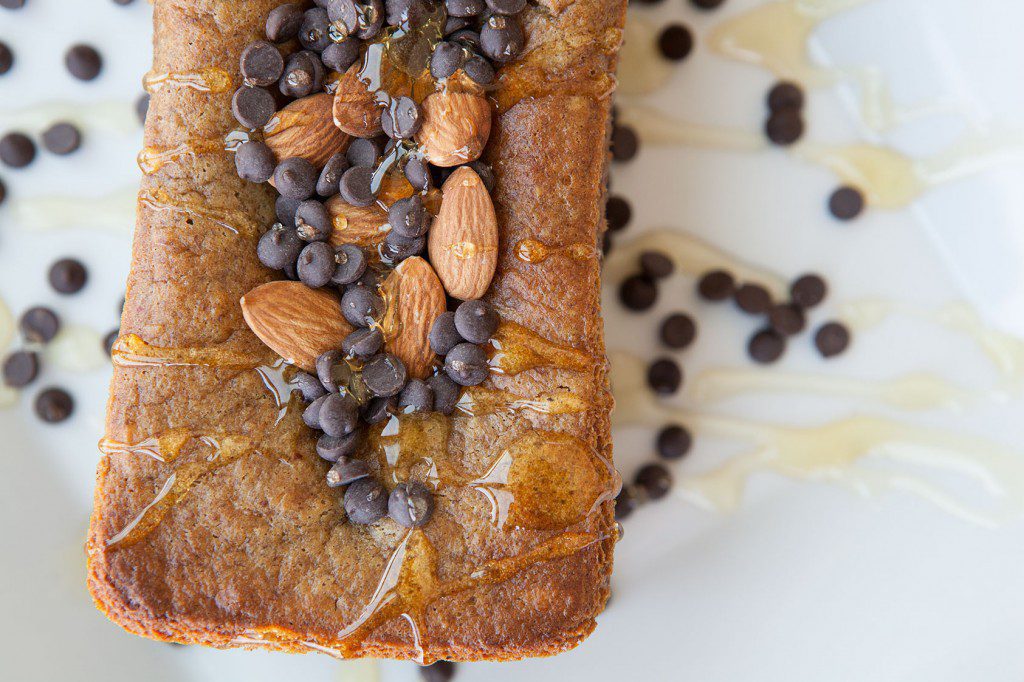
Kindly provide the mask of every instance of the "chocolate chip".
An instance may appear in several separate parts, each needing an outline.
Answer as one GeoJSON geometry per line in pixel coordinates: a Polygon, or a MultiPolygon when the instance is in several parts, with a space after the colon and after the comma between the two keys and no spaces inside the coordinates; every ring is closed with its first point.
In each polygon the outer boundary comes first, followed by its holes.
{"type": "Polygon", "coordinates": [[[13,352],[6,357],[3,363],[2,372],[4,383],[8,386],[14,388],[21,388],[29,384],[37,377],[39,368],[39,361],[36,353],[29,351],[22,350],[13,352]]]}
{"type": "Polygon", "coordinates": [[[300,252],[305,245],[294,229],[285,227],[280,224],[275,224],[272,228],[262,235],[257,245],[257,257],[262,264],[271,269],[280,270],[293,265],[296,261],[300,252]]]}
{"type": "Polygon", "coordinates": [[[386,21],[389,25],[396,26],[405,22],[415,26],[425,23],[429,18],[429,13],[434,9],[432,5],[428,5],[426,0],[385,0],[386,21]]]}
{"type": "Polygon", "coordinates": [[[335,269],[330,279],[333,284],[341,286],[351,284],[357,281],[365,274],[367,267],[367,260],[364,250],[352,244],[344,244],[336,249],[334,255],[334,263],[335,269]]]}
{"type": "Polygon", "coordinates": [[[81,133],[74,125],[64,122],[51,125],[41,134],[44,147],[49,151],[57,155],[66,155],[75,151],[80,147],[82,138],[81,133]]]}
{"type": "Polygon", "coordinates": [[[382,111],[382,127],[385,134],[392,139],[401,140],[408,140],[419,130],[421,123],[421,115],[418,107],[412,97],[402,96],[392,100],[391,104],[382,111]]]}
{"type": "Polygon", "coordinates": [[[290,3],[274,8],[268,15],[265,31],[268,38],[272,41],[280,43],[291,39],[297,36],[303,20],[303,11],[299,4],[290,3]]]}
{"type": "Polygon", "coordinates": [[[120,328],[114,329],[107,333],[102,342],[103,348],[107,356],[111,356],[115,345],[120,335],[120,328]]]}
{"type": "Polygon", "coordinates": [[[270,92],[263,88],[243,86],[234,92],[231,105],[234,117],[242,126],[252,129],[260,128],[267,124],[275,113],[276,103],[270,92]]]}
{"type": "Polygon", "coordinates": [[[278,87],[281,93],[287,97],[300,98],[307,96],[322,87],[323,71],[323,65],[315,53],[305,50],[289,56],[283,74],[278,83],[278,87]]]}
{"type": "Polygon", "coordinates": [[[419,379],[411,379],[398,396],[398,405],[399,411],[406,414],[413,413],[425,413],[433,410],[434,402],[434,396],[432,388],[424,381],[419,379]]]}
{"type": "Polygon", "coordinates": [[[445,0],[445,5],[448,16],[455,17],[475,17],[482,13],[485,7],[485,2],[482,0],[445,0]]]}
{"type": "Polygon", "coordinates": [[[491,84],[494,80],[496,74],[494,68],[489,61],[482,57],[474,54],[468,57],[462,67],[465,73],[477,84],[486,86],[491,84]]]}
{"type": "Polygon", "coordinates": [[[423,191],[429,189],[432,185],[431,176],[427,161],[423,158],[419,156],[410,156],[407,160],[404,169],[405,176],[415,190],[423,191]]]}
{"type": "Polygon", "coordinates": [[[750,338],[747,348],[749,356],[756,362],[763,364],[769,364],[778,360],[784,354],[786,343],[785,338],[777,332],[771,329],[764,329],[757,332],[750,338]]]}
{"type": "Polygon", "coordinates": [[[388,514],[397,523],[406,528],[420,528],[428,522],[434,511],[434,504],[433,495],[426,486],[418,482],[399,483],[391,492],[388,502],[388,514]]]}
{"type": "Polygon", "coordinates": [[[408,239],[414,239],[425,236],[430,225],[430,219],[419,194],[397,201],[388,209],[388,220],[393,231],[408,239]]]}
{"type": "Polygon", "coordinates": [[[618,125],[613,128],[611,135],[611,152],[614,160],[620,162],[624,162],[632,160],[637,154],[639,147],[639,139],[634,129],[628,126],[618,125]]]}
{"type": "Polygon", "coordinates": [[[768,314],[768,320],[771,327],[780,334],[786,336],[791,336],[800,333],[806,327],[806,319],[802,309],[798,306],[791,304],[777,304],[771,308],[768,314]]]}
{"type": "Polygon", "coordinates": [[[777,83],[772,87],[767,96],[767,105],[770,111],[774,112],[788,109],[797,110],[802,109],[804,102],[804,94],[801,88],[797,84],[790,82],[783,81],[777,83]]]}
{"type": "Polygon", "coordinates": [[[625,279],[619,287],[619,299],[627,309],[634,311],[643,311],[652,307],[656,301],[658,292],[654,281],[644,275],[634,275],[625,279]]]}
{"type": "Polygon", "coordinates": [[[664,58],[674,61],[678,61],[687,57],[692,50],[694,42],[691,31],[685,26],[681,24],[671,24],[662,31],[658,38],[658,47],[664,58]]]}
{"type": "Polygon", "coordinates": [[[382,518],[387,514],[388,504],[388,494],[386,489],[375,479],[367,477],[357,480],[347,487],[344,497],[344,507],[350,522],[359,525],[366,525],[374,523],[382,518]]]}
{"type": "Polygon", "coordinates": [[[255,86],[268,86],[278,81],[284,70],[284,60],[279,50],[271,43],[259,40],[251,43],[245,47],[240,56],[240,71],[246,85],[255,86]]]}
{"type": "Polygon", "coordinates": [[[443,372],[427,378],[427,383],[433,391],[434,399],[433,410],[445,415],[450,415],[454,410],[461,396],[461,387],[443,372]]]}
{"type": "Polygon", "coordinates": [[[456,346],[465,341],[459,333],[455,323],[455,313],[447,310],[436,317],[429,333],[429,341],[432,350],[440,356],[445,356],[456,346]]]}
{"type": "Polygon", "coordinates": [[[65,54],[65,65],[71,75],[80,80],[87,81],[95,79],[100,73],[102,69],[102,59],[98,51],[89,45],[79,44],[71,47],[65,54]]]}
{"type": "Polygon", "coordinates": [[[275,209],[278,220],[283,226],[290,228],[295,228],[295,216],[298,206],[303,201],[299,199],[292,199],[279,195],[275,201],[275,209]]]}
{"type": "Polygon", "coordinates": [[[6,43],[0,42],[0,75],[6,74],[12,68],[14,61],[14,55],[11,49],[6,43]]]}
{"type": "Polygon", "coordinates": [[[712,10],[721,6],[725,0],[690,0],[690,3],[696,8],[704,10],[712,10]]]}
{"type": "MultiPolygon", "coordinates": [[[[326,208],[323,203],[314,199],[309,199],[301,202],[296,209],[295,222],[297,233],[302,239],[308,242],[319,242],[327,239],[331,231],[331,220],[326,208]]],[[[333,250],[329,259],[333,262],[333,250]]]]}
{"type": "Polygon", "coordinates": [[[27,310],[20,319],[19,326],[26,341],[37,343],[46,343],[53,339],[59,331],[61,326],[60,318],[51,308],[36,306],[27,310]]]}
{"type": "Polygon", "coordinates": [[[750,314],[764,314],[772,307],[772,298],[770,292],[764,287],[758,284],[752,283],[744,283],[736,289],[733,296],[738,307],[743,311],[750,314]]]}
{"type": "Polygon", "coordinates": [[[79,292],[86,284],[88,276],[85,266],[78,260],[67,258],[56,261],[50,268],[48,276],[49,282],[55,291],[64,294],[73,294],[79,292]]]}
{"type": "Polygon", "coordinates": [[[454,314],[454,321],[455,327],[459,334],[469,342],[478,344],[485,343],[492,337],[497,330],[500,321],[498,314],[489,303],[477,299],[465,301],[459,305],[454,314]]]}
{"type": "Polygon", "coordinates": [[[0,0],[0,7],[7,9],[19,9],[24,7],[26,0],[0,0]]]}
{"type": "Polygon", "coordinates": [[[360,29],[356,34],[360,39],[366,40],[370,40],[376,37],[380,32],[383,26],[385,15],[384,8],[382,0],[365,0],[360,6],[360,17],[359,21],[360,29]]]}
{"type": "Polygon", "coordinates": [[[652,363],[648,368],[647,377],[648,385],[657,393],[661,395],[670,395],[676,392],[682,383],[683,375],[682,370],[676,361],[670,358],[660,358],[652,363]]]}
{"type": "Polygon", "coordinates": [[[328,11],[321,7],[315,7],[305,11],[298,33],[299,42],[306,49],[321,52],[331,44],[330,29],[331,22],[328,17],[328,11]]]}
{"type": "Polygon", "coordinates": [[[456,671],[456,664],[449,661],[439,660],[434,663],[420,668],[420,676],[424,682],[448,682],[454,678],[456,671]]]}
{"type": "Polygon", "coordinates": [[[517,18],[494,14],[489,17],[482,27],[480,33],[480,48],[485,56],[496,62],[503,63],[514,60],[521,52],[525,44],[525,36],[517,18]]]}
{"type": "Polygon", "coordinates": [[[480,384],[487,378],[489,371],[486,353],[478,346],[471,343],[465,342],[455,346],[445,357],[444,370],[453,381],[462,386],[474,386],[480,384]]]}
{"type": "Polygon", "coordinates": [[[394,397],[377,397],[370,400],[363,408],[361,414],[363,420],[370,424],[377,424],[391,417],[392,414],[397,411],[397,399],[394,397]]]}
{"type": "Polygon", "coordinates": [[[300,157],[291,157],[280,162],[274,172],[274,179],[275,187],[281,195],[292,199],[305,200],[314,194],[318,177],[317,171],[308,160],[300,157]]]}
{"type": "Polygon", "coordinates": [[[668,460],[678,460],[688,453],[692,445],[692,436],[686,428],[680,425],[669,425],[660,430],[657,436],[656,443],[657,452],[661,458],[668,460]]]}
{"type": "Polygon", "coordinates": [[[392,231],[387,234],[380,250],[381,255],[386,262],[392,264],[396,264],[407,258],[421,254],[426,249],[426,241],[423,237],[412,239],[404,237],[395,231],[392,231]]]}
{"type": "Polygon", "coordinates": [[[332,462],[336,462],[342,457],[347,457],[353,455],[357,450],[362,436],[361,431],[357,430],[345,436],[339,437],[330,436],[325,434],[320,437],[317,442],[316,448],[318,456],[327,461],[332,462]]]}
{"type": "Polygon", "coordinates": [[[806,274],[796,279],[792,284],[790,288],[790,294],[792,302],[798,306],[805,309],[811,308],[821,303],[827,295],[827,286],[823,278],[815,274],[806,274]]]}
{"type": "Polygon", "coordinates": [[[325,286],[330,282],[335,269],[334,256],[334,249],[329,243],[318,241],[309,244],[303,248],[298,257],[296,264],[297,275],[302,283],[311,288],[317,288],[325,286]]]}
{"type": "Polygon", "coordinates": [[[353,0],[329,0],[325,3],[329,19],[332,23],[332,31],[339,37],[344,37],[347,41],[348,37],[354,36],[359,32],[362,12],[360,6],[353,0]]]}
{"type": "Polygon", "coordinates": [[[624,486],[616,498],[615,505],[614,516],[616,520],[623,520],[632,514],[640,505],[640,501],[635,494],[632,488],[628,486],[624,486]]]}
{"type": "Polygon", "coordinates": [[[63,389],[52,387],[42,391],[35,399],[34,408],[38,417],[48,423],[60,423],[70,417],[74,409],[74,402],[71,396],[63,389]]]}
{"type": "Polygon", "coordinates": [[[848,186],[844,186],[835,190],[831,196],[828,203],[830,212],[835,218],[845,221],[854,219],[861,213],[864,207],[864,199],[861,193],[856,188],[848,186]]]}
{"type": "Polygon", "coordinates": [[[325,48],[321,56],[322,62],[327,68],[340,73],[346,72],[359,57],[362,42],[354,37],[350,37],[339,43],[333,43],[325,48]]]}
{"type": "Polygon", "coordinates": [[[303,410],[302,417],[303,422],[309,427],[313,429],[320,429],[319,417],[320,409],[328,397],[328,393],[315,399],[303,410]]]}
{"type": "Polygon", "coordinates": [[[716,302],[725,300],[731,297],[735,288],[735,281],[732,275],[726,271],[722,270],[713,270],[702,275],[698,282],[697,289],[699,296],[704,299],[709,301],[716,302]]]}
{"type": "Polygon", "coordinates": [[[349,385],[352,375],[352,371],[340,350],[332,349],[320,354],[317,359],[315,365],[318,378],[328,393],[336,393],[349,385]]]}
{"type": "Polygon", "coordinates": [[[383,335],[379,328],[359,328],[348,334],[342,342],[342,351],[346,356],[363,360],[369,359],[378,353],[383,348],[383,335]]]}
{"type": "Polygon", "coordinates": [[[669,277],[674,272],[674,264],[670,257],[661,251],[649,250],[641,253],[639,259],[641,269],[646,276],[651,279],[661,279],[669,277]]]}
{"type": "Polygon", "coordinates": [[[0,140],[0,161],[11,168],[22,168],[28,165],[36,158],[36,147],[34,143],[28,136],[21,133],[14,132],[4,135],[0,140]]]}
{"type": "Polygon", "coordinates": [[[672,477],[667,468],[660,464],[656,463],[644,465],[638,472],[635,477],[635,484],[642,489],[648,498],[654,500],[662,498],[669,492],[672,486],[672,477]]]}
{"type": "Polygon", "coordinates": [[[304,400],[311,402],[327,394],[327,392],[317,377],[306,372],[300,372],[295,375],[294,383],[298,388],[304,400]]]}
{"type": "Polygon", "coordinates": [[[146,119],[148,112],[151,98],[149,93],[144,93],[138,97],[135,103],[135,108],[136,114],[141,124],[145,124],[146,119]]]}
{"type": "Polygon", "coordinates": [[[486,0],[487,7],[493,12],[497,14],[510,15],[514,15],[526,8],[527,0],[486,0]]]}
{"type": "Polygon", "coordinates": [[[350,458],[346,456],[341,456],[329,470],[326,475],[326,480],[329,487],[338,487],[348,485],[358,480],[368,477],[370,473],[369,467],[364,461],[350,458]]]}
{"type": "Polygon", "coordinates": [[[373,171],[371,167],[363,165],[355,165],[343,174],[339,186],[340,193],[343,200],[353,206],[362,207],[368,206],[374,203],[376,195],[372,187],[373,171]]]}
{"type": "Polygon", "coordinates": [[[265,143],[256,141],[242,143],[235,151],[235,165],[238,176],[244,180],[255,183],[262,183],[268,181],[273,175],[276,165],[276,161],[273,152],[265,143]]]}
{"type": "Polygon", "coordinates": [[[851,337],[849,331],[846,326],[839,322],[829,322],[822,325],[817,331],[814,338],[815,346],[823,357],[830,358],[840,354],[846,350],[849,345],[851,337]]]}
{"type": "Polygon", "coordinates": [[[359,415],[357,403],[351,395],[332,393],[326,396],[319,410],[319,427],[327,435],[339,438],[353,432],[358,424],[359,415]]]}
{"type": "Polygon", "coordinates": [[[436,79],[442,79],[453,75],[464,63],[467,54],[462,46],[452,42],[442,41],[435,46],[430,62],[430,73],[436,79]]]}
{"type": "Polygon", "coordinates": [[[608,229],[612,231],[618,231],[624,229],[628,224],[632,216],[631,206],[626,200],[621,197],[613,195],[609,197],[606,203],[606,217],[608,224],[608,229]]]}
{"type": "Polygon", "coordinates": [[[663,344],[672,349],[681,349],[689,346],[696,337],[696,324],[690,316],[684,313],[674,313],[665,318],[660,328],[660,338],[663,344]]]}
{"type": "Polygon", "coordinates": [[[482,161],[478,160],[467,165],[475,171],[484,185],[488,192],[492,192],[496,181],[493,169],[490,165],[482,161]]]}
{"type": "Polygon", "coordinates": [[[6,185],[0,179],[0,206],[4,203],[7,194],[6,185]]]}
{"type": "Polygon", "coordinates": [[[765,133],[768,139],[775,145],[786,146],[793,144],[804,134],[804,122],[799,110],[789,109],[774,111],[765,122],[765,133]]]}
{"type": "Polygon", "coordinates": [[[469,18],[450,16],[448,16],[445,22],[442,32],[445,37],[447,37],[460,30],[465,29],[473,24],[473,21],[469,18]]]}
{"type": "Polygon", "coordinates": [[[352,141],[346,153],[350,166],[355,167],[373,167],[377,165],[378,160],[382,154],[383,146],[378,139],[357,138],[352,141]]]}
{"type": "Polygon", "coordinates": [[[328,198],[338,193],[340,178],[349,167],[348,161],[344,152],[338,152],[328,159],[318,179],[316,187],[316,191],[321,197],[328,198]]]}
{"type": "Polygon", "coordinates": [[[364,366],[362,376],[367,388],[377,397],[388,397],[396,395],[401,391],[407,381],[407,371],[403,362],[395,355],[385,353],[376,356],[364,366]]]}

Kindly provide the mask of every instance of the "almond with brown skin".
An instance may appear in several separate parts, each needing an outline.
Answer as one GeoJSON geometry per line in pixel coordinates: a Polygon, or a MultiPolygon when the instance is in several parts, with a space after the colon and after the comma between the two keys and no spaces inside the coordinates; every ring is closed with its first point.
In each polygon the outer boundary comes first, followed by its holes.
{"type": "Polygon", "coordinates": [[[366,84],[358,78],[361,65],[358,61],[337,79],[333,102],[333,120],[337,128],[351,135],[359,137],[371,137],[382,132],[381,121],[381,106],[377,103],[374,93],[369,91],[366,84]]]}
{"type": "Polygon", "coordinates": [[[315,372],[316,358],[325,351],[341,347],[342,340],[352,331],[351,325],[343,318],[337,296],[325,290],[310,289],[300,282],[288,281],[274,281],[259,286],[246,293],[240,300],[244,320],[256,336],[286,361],[306,371],[315,372]]]}
{"type": "Polygon", "coordinates": [[[332,222],[332,227],[329,240],[332,245],[353,244],[364,247],[378,244],[382,242],[390,229],[386,210],[376,203],[363,207],[356,207],[345,202],[336,194],[324,203],[332,222]]]}
{"type": "Polygon", "coordinates": [[[441,205],[430,231],[428,245],[430,259],[446,291],[453,297],[463,300],[481,298],[489,287],[497,265],[498,229],[494,207],[489,194],[481,179],[471,168],[465,166],[456,170],[443,185],[441,205]]]}
{"type": "Polygon", "coordinates": [[[316,167],[322,167],[332,155],[347,149],[351,137],[334,126],[332,110],[333,101],[330,95],[321,93],[302,98],[291,103],[278,112],[264,128],[265,142],[273,152],[278,162],[286,158],[297,157],[305,158],[316,167]]]}
{"type": "Polygon", "coordinates": [[[401,262],[390,274],[381,287],[381,291],[387,304],[387,309],[381,325],[386,339],[385,346],[387,351],[399,357],[405,364],[410,377],[423,379],[429,376],[436,357],[429,343],[429,333],[435,320],[446,308],[445,290],[430,264],[421,257],[410,257],[401,262]]]}
{"type": "Polygon", "coordinates": [[[471,162],[479,158],[488,140],[491,128],[491,105],[485,97],[472,93],[443,91],[433,93],[425,99],[422,105],[423,122],[416,138],[428,161],[436,166],[449,167],[471,162]]]}

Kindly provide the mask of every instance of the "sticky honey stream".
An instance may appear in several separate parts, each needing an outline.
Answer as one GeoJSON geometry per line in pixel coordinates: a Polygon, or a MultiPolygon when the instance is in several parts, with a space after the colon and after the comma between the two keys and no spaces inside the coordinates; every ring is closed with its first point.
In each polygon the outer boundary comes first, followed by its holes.
{"type": "Polygon", "coordinates": [[[570,347],[554,342],[523,326],[507,320],[503,320],[490,342],[490,359],[491,371],[497,374],[514,375],[533,369],[543,367],[553,367],[566,370],[582,372],[592,371],[599,363],[594,357],[570,347]]]}
{"type": "Polygon", "coordinates": [[[150,94],[156,93],[165,88],[182,88],[211,93],[223,93],[232,89],[233,83],[231,75],[226,71],[218,67],[206,67],[195,71],[167,72],[152,71],[146,74],[143,79],[143,88],[150,94]]]}
{"type": "Polygon", "coordinates": [[[542,263],[552,257],[560,257],[578,261],[595,260],[600,257],[600,251],[592,245],[577,243],[558,246],[553,246],[536,239],[525,239],[516,243],[514,250],[517,259],[525,263],[534,264],[542,263]]]}
{"type": "Polygon", "coordinates": [[[240,211],[227,209],[217,209],[201,204],[175,199],[165,190],[160,188],[145,190],[139,194],[138,200],[141,205],[156,211],[169,211],[200,219],[207,220],[221,226],[234,234],[254,238],[260,234],[260,229],[247,214],[240,211]]]}
{"type": "Polygon", "coordinates": [[[224,141],[219,141],[197,139],[169,147],[147,146],[137,156],[137,163],[141,171],[146,175],[155,174],[168,165],[180,163],[184,160],[193,160],[202,155],[224,152],[228,143],[224,141]]]}

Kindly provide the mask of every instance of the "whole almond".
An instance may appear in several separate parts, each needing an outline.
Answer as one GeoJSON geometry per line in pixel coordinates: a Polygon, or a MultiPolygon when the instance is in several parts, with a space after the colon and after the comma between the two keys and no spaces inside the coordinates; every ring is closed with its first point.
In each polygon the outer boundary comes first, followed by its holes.
{"type": "Polygon", "coordinates": [[[421,257],[410,257],[401,262],[386,279],[381,288],[387,307],[382,326],[387,351],[399,357],[405,364],[410,377],[423,379],[429,376],[435,357],[429,343],[429,334],[434,321],[446,308],[445,290],[430,264],[421,257]]]}
{"type": "Polygon", "coordinates": [[[322,167],[332,155],[347,149],[351,137],[333,125],[332,97],[324,92],[302,98],[291,103],[278,112],[264,128],[264,139],[278,161],[293,157],[302,157],[317,167],[322,167]]]}
{"type": "Polygon", "coordinates": [[[428,161],[436,166],[449,167],[471,162],[479,158],[488,140],[491,128],[491,105],[485,97],[473,93],[442,91],[433,93],[425,99],[422,105],[423,122],[416,138],[428,161]]]}
{"type": "Polygon", "coordinates": [[[456,170],[443,185],[440,208],[429,233],[428,247],[430,259],[446,291],[453,297],[464,300],[480,298],[487,290],[493,277],[497,263],[498,229],[494,207],[489,194],[481,179],[470,167],[464,166],[456,170]]]}
{"type": "Polygon", "coordinates": [[[381,106],[377,103],[375,95],[359,77],[361,65],[359,60],[337,79],[333,102],[333,120],[337,128],[351,135],[359,137],[371,137],[382,132],[381,120],[381,106]]]}
{"type": "Polygon", "coordinates": [[[378,244],[382,242],[390,229],[386,210],[376,203],[363,207],[356,207],[345,202],[336,194],[325,202],[332,223],[331,232],[328,239],[332,245],[353,244],[364,247],[378,244]]]}
{"type": "Polygon", "coordinates": [[[244,320],[256,336],[286,361],[306,371],[314,372],[316,358],[325,351],[341,347],[342,340],[352,331],[352,327],[342,316],[337,296],[327,291],[310,289],[300,282],[288,281],[274,281],[259,286],[246,293],[240,300],[244,320]]]}

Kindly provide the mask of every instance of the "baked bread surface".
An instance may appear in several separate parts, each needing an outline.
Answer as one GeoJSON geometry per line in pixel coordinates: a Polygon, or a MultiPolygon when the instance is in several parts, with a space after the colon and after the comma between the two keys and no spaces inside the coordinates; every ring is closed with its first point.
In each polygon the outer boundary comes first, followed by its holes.
{"type": "MultiPolygon", "coordinates": [[[[142,183],[122,332],[163,351],[164,362],[120,363],[114,369],[106,425],[106,441],[134,445],[184,431],[194,436],[178,453],[138,447],[109,450],[100,462],[89,541],[89,587],[99,608],[123,628],[151,638],[217,646],[258,646],[293,651],[323,650],[341,655],[450,660],[507,659],[554,654],[576,645],[591,632],[607,598],[615,532],[610,498],[568,528],[495,526],[489,499],[470,485],[448,485],[439,494],[438,511],[424,530],[411,535],[388,519],[369,527],[346,523],[338,491],[324,485],[325,464],[316,456],[313,433],[280,407],[256,367],[276,360],[243,322],[238,300],[253,287],[278,277],[255,258],[254,241],[275,220],[272,190],[240,180],[222,141],[236,126],[229,109],[242,47],[261,36],[266,15],[280,0],[156,0],[152,98],[145,133],[146,154],[155,159],[142,183]],[[404,557],[414,588],[377,592],[395,556],[404,557]]],[[[572,350],[572,368],[552,361],[513,375],[493,375],[484,386],[525,399],[570,392],[585,408],[556,415],[533,409],[505,409],[486,415],[453,417],[447,443],[427,439],[426,448],[453,471],[485,473],[498,456],[538,433],[566,434],[587,446],[599,461],[611,462],[608,391],[599,296],[599,261],[610,95],[625,6],[621,0],[582,0],[532,7],[525,16],[528,45],[520,61],[504,70],[494,96],[501,108],[487,153],[497,178],[493,195],[500,226],[499,268],[487,297],[504,318],[539,335],[527,344],[572,350]],[[526,238],[552,247],[549,257],[529,264],[515,254],[526,238]],[[595,257],[571,257],[557,248],[584,245],[595,257]]]]}

